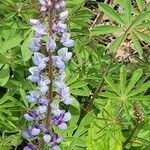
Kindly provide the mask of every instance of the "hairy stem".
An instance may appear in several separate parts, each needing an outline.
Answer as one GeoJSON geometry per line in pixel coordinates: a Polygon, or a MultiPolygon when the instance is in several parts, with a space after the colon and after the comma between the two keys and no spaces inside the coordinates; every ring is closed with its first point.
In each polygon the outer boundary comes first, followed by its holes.
{"type": "MultiPolygon", "coordinates": [[[[50,105],[53,100],[53,88],[52,90],[53,84],[53,61],[52,59],[53,53],[49,51],[48,54],[49,58],[48,69],[48,74],[50,82],[48,96],[49,101],[47,110],[46,119],[46,128],[50,128],[49,127],[51,123],[50,117],[51,113],[51,110],[50,105]]],[[[49,34],[51,37],[53,33],[52,28],[53,14],[53,10],[54,9],[50,8],[48,16],[48,26],[49,34]]]]}

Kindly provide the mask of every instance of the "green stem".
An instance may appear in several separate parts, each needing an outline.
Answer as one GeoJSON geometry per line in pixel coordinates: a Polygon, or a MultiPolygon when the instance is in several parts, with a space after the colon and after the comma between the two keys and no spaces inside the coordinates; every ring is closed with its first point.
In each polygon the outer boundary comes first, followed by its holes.
{"type": "Polygon", "coordinates": [[[139,124],[138,122],[132,131],[130,135],[123,144],[123,148],[124,147],[129,143],[130,143],[130,142],[134,135],[136,130],[139,125],[139,124]]]}
{"type": "Polygon", "coordinates": [[[109,70],[115,59],[115,58],[114,54],[111,58],[110,62],[108,66],[104,72],[103,73],[101,81],[100,81],[98,86],[92,98],[91,98],[89,103],[86,109],[88,111],[90,111],[92,108],[92,104],[93,100],[97,97],[98,93],[101,92],[105,78],[105,77],[109,71],[109,70]]]}

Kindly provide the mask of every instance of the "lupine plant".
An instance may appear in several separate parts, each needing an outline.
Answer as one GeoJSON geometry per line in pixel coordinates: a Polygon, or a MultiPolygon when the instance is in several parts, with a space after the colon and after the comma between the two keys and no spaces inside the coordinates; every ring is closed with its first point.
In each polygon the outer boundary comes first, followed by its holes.
{"type": "Polygon", "coordinates": [[[66,4],[64,0],[39,0],[40,9],[41,15],[44,16],[44,20],[36,19],[30,19],[30,23],[33,27],[35,32],[31,42],[28,48],[34,53],[32,59],[34,66],[28,69],[31,74],[27,79],[37,85],[26,97],[29,103],[36,103],[36,109],[29,110],[24,116],[27,121],[31,122],[27,130],[22,133],[23,137],[29,140],[29,144],[23,150],[31,150],[40,149],[43,144],[47,144],[53,150],[59,150],[59,143],[64,139],[52,130],[52,125],[56,126],[62,130],[67,129],[67,123],[71,118],[71,114],[60,108],[59,103],[62,103],[66,105],[69,105],[73,103],[73,100],[70,95],[69,88],[65,85],[64,81],[65,75],[65,63],[71,59],[72,53],[67,50],[74,45],[74,40],[71,39],[71,35],[68,31],[68,27],[65,21],[68,17],[69,13],[68,10],[65,10],[65,6],[66,4]],[[53,92],[53,87],[55,85],[56,91],[55,98],[53,92]],[[55,99],[59,100],[57,104],[54,101],[55,99]]]}
{"type": "Polygon", "coordinates": [[[150,111],[149,107],[150,97],[150,54],[149,50],[150,46],[150,0],[47,0],[1,0],[0,3],[0,150],[104,150],[150,150],[150,111]]]}

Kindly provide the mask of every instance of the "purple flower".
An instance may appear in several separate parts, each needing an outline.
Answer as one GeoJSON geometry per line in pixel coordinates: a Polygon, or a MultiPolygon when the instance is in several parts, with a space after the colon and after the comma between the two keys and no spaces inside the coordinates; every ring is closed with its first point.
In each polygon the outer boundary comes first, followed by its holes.
{"type": "Polygon", "coordinates": [[[59,4],[61,8],[64,8],[66,5],[65,1],[63,0],[59,3],[59,4]]]}
{"type": "Polygon", "coordinates": [[[35,52],[33,57],[32,58],[34,64],[41,70],[43,70],[46,66],[46,64],[49,60],[50,59],[43,54],[38,52],[35,52]]]}
{"type": "Polygon", "coordinates": [[[68,18],[69,12],[67,9],[66,11],[65,11],[61,13],[60,12],[59,19],[63,21],[64,20],[68,18]]]}
{"type": "Polygon", "coordinates": [[[33,120],[37,119],[38,115],[35,111],[31,110],[30,109],[27,113],[27,114],[24,115],[25,119],[29,121],[33,121],[33,120]]]}
{"type": "Polygon", "coordinates": [[[38,20],[34,19],[30,19],[30,23],[33,27],[36,33],[37,32],[40,36],[41,34],[41,36],[46,35],[46,28],[44,24],[43,24],[38,20]]]}
{"type": "Polygon", "coordinates": [[[43,139],[45,143],[49,143],[51,139],[51,136],[48,134],[47,134],[43,136],[43,139]]]}
{"type": "Polygon", "coordinates": [[[29,68],[29,71],[31,74],[27,79],[31,81],[32,82],[38,82],[40,79],[40,71],[38,67],[34,66],[34,67],[29,68]]]}
{"type": "Polygon", "coordinates": [[[64,138],[60,137],[57,133],[54,133],[51,137],[51,141],[50,141],[52,145],[55,145],[60,143],[63,139],[64,138]]]}
{"type": "Polygon", "coordinates": [[[38,100],[39,105],[44,106],[48,106],[48,99],[44,97],[43,97],[39,99],[39,102],[38,100]]]}
{"type": "Polygon", "coordinates": [[[38,100],[40,96],[38,92],[39,91],[32,91],[28,93],[31,94],[26,96],[26,97],[28,101],[28,102],[33,103],[37,101],[37,98],[38,100]]]}
{"type": "Polygon", "coordinates": [[[47,110],[47,106],[42,105],[44,106],[39,106],[37,109],[37,113],[40,114],[44,114],[47,110]]]}
{"type": "Polygon", "coordinates": [[[59,110],[59,105],[57,104],[51,103],[50,105],[52,110],[52,114],[57,117],[60,116],[61,112],[60,108],[59,110]]]}
{"type": "Polygon", "coordinates": [[[23,150],[37,150],[35,145],[31,144],[28,144],[28,146],[24,147],[23,150]]]}
{"type": "Polygon", "coordinates": [[[50,37],[48,37],[47,46],[46,44],[47,51],[49,51],[53,52],[56,48],[56,42],[50,37]]]}
{"type": "Polygon", "coordinates": [[[22,136],[24,139],[28,139],[32,138],[32,136],[29,130],[22,132],[22,136]]]}
{"type": "Polygon", "coordinates": [[[73,103],[73,99],[69,96],[65,96],[67,97],[62,97],[60,101],[67,105],[71,105],[73,103]]]}
{"type": "Polygon", "coordinates": [[[40,39],[38,38],[33,38],[29,46],[29,49],[34,52],[38,51],[41,47],[40,39]]]}
{"type": "Polygon", "coordinates": [[[36,136],[40,134],[41,130],[35,126],[35,127],[32,128],[31,133],[33,136],[36,136]]]}
{"type": "Polygon", "coordinates": [[[65,33],[62,34],[62,37],[60,42],[66,47],[72,47],[74,45],[75,41],[69,38],[71,37],[70,33],[65,32],[65,33]]]}
{"type": "Polygon", "coordinates": [[[62,49],[58,50],[58,57],[59,55],[64,62],[66,61],[69,61],[72,56],[72,53],[70,52],[68,52],[68,48],[60,48],[62,49]]]}
{"type": "Polygon", "coordinates": [[[51,149],[54,150],[60,150],[60,147],[57,145],[53,145],[51,149]]]}
{"type": "MultiPolygon", "coordinates": [[[[58,112],[56,117],[55,115],[54,118],[52,120],[53,124],[57,126],[61,129],[63,130],[67,129],[67,124],[65,122],[69,121],[71,118],[71,114],[69,112],[67,113],[66,114],[64,110],[56,110],[59,111],[60,114],[58,116],[58,112]]],[[[53,109],[52,113],[54,114],[55,111],[53,109]]]]}
{"type": "Polygon", "coordinates": [[[54,23],[53,28],[54,31],[58,33],[62,33],[66,31],[67,29],[67,25],[63,23],[60,21],[58,23],[54,23]]]}
{"type": "Polygon", "coordinates": [[[35,19],[30,19],[29,22],[32,26],[37,26],[41,24],[41,22],[39,20],[35,19]]]}
{"type": "Polygon", "coordinates": [[[53,56],[53,63],[55,67],[61,70],[64,70],[65,69],[65,65],[63,61],[62,61],[60,56],[53,56]]]}

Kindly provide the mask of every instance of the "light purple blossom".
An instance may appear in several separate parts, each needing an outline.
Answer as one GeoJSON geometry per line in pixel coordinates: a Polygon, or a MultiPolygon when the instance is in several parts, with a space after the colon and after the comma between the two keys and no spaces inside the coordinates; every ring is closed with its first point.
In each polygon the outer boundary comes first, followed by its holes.
{"type": "Polygon", "coordinates": [[[33,137],[31,134],[32,133],[28,130],[23,132],[22,133],[22,137],[25,139],[29,139],[33,137]]]}
{"type": "Polygon", "coordinates": [[[32,26],[37,26],[41,24],[41,22],[39,20],[35,19],[30,19],[29,22],[32,26]]]}
{"type": "Polygon", "coordinates": [[[68,48],[62,48],[58,50],[58,57],[59,55],[64,62],[66,61],[69,61],[71,59],[72,55],[72,53],[70,52],[68,52],[68,48]]]}
{"type": "Polygon", "coordinates": [[[27,114],[24,115],[25,119],[29,121],[31,121],[35,120],[38,116],[38,115],[35,111],[31,110],[30,109],[27,113],[27,114]]]}
{"type": "MultiPolygon", "coordinates": [[[[32,60],[35,66],[28,69],[31,74],[28,78],[30,81],[36,83],[37,86],[34,91],[29,92],[29,93],[26,97],[27,101],[31,103],[35,103],[36,108],[28,111],[24,116],[27,121],[31,121],[31,126],[28,127],[27,130],[22,133],[23,137],[31,142],[34,139],[43,137],[43,139],[48,146],[53,150],[60,150],[59,145],[63,139],[58,134],[53,132],[52,128],[47,127],[41,123],[45,122],[45,118],[47,117],[47,113],[48,107],[52,107],[51,108],[51,115],[49,116],[52,124],[63,130],[67,129],[67,123],[71,118],[70,112],[66,112],[60,109],[58,104],[51,103],[49,106],[49,103],[51,100],[47,98],[50,82],[54,83],[56,87],[56,91],[60,101],[61,102],[67,105],[72,104],[73,100],[70,95],[69,87],[65,86],[64,80],[66,75],[65,72],[65,62],[69,61],[72,56],[72,53],[68,51],[68,47],[74,46],[74,40],[71,39],[71,35],[67,31],[67,24],[65,24],[65,20],[68,18],[69,12],[63,9],[66,5],[65,0],[60,0],[56,2],[51,0],[39,0],[41,13],[45,17],[44,21],[36,19],[30,19],[30,23],[33,27],[34,31],[34,37],[29,45],[29,49],[34,52],[34,57],[33,55],[32,60]],[[46,56],[40,52],[38,52],[41,48],[41,46],[43,51],[46,49],[45,53],[49,54],[51,51],[53,61],[53,69],[55,69],[53,76],[54,81],[50,81],[49,77],[47,75],[47,71],[49,60],[51,56],[46,56]],[[44,24],[43,22],[47,21],[47,18],[49,11],[52,7],[54,13],[52,25],[53,35],[48,35],[48,22],[44,24]],[[62,44],[65,47],[63,48],[56,49],[62,44]],[[54,56],[53,54],[54,50],[58,55],[54,56]],[[46,44],[41,42],[47,39],[46,44]],[[64,12],[59,12],[62,10],[64,12]],[[59,44],[57,47],[57,42],[59,44]]],[[[37,150],[39,146],[35,147],[32,143],[28,145],[22,150],[37,150]]]]}
{"type": "Polygon", "coordinates": [[[64,8],[66,5],[65,1],[63,0],[59,3],[59,4],[61,8],[64,8]]]}
{"type": "Polygon", "coordinates": [[[32,128],[31,133],[33,136],[36,136],[40,134],[41,130],[37,127],[36,126],[32,128]]]}
{"type": "Polygon", "coordinates": [[[65,32],[65,33],[62,34],[62,37],[60,42],[66,47],[72,47],[74,45],[75,41],[69,38],[71,37],[70,33],[65,32]]]}
{"type": "Polygon", "coordinates": [[[37,112],[38,114],[42,114],[46,113],[47,109],[47,106],[42,105],[37,108],[37,112]]]}
{"type": "Polygon", "coordinates": [[[66,31],[67,29],[67,25],[63,23],[60,21],[56,23],[54,23],[53,28],[54,31],[58,33],[62,33],[66,31]]]}
{"type": "Polygon", "coordinates": [[[48,37],[47,44],[46,45],[47,51],[49,51],[53,52],[56,48],[56,42],[51,38],[53,37],[48,37]]]}
{"type": "Polygon", "coordinates": [[[45,68],[47,64],[46,64],[49,60],[50,59],[43,54],[38,52],[35,52],[33,57],[32,58],[34,64],[41,70],[45,69],[45,68]]]}
{"type": "Polygon", "coordinates": [[[34,52],[39,51],[39,50],[41,47],[41,45],[40,38],[33,38],[29,46],[29,49],[34,52]]]}
{"type": "Polygon", "coordinates": [[[28,101],[28,102],[33,103],[37,101],[40,97],[40,95],[38,91],[30,91],[29,94],[31,95],[27,95],[26,98],[28,101]]]}
{"type": "Polygon", "coordinates": [[[67,10],[65,11],[61,13],[60,13],[59,18],[61,21],[62,19],[62,21],[67,19],[69,14],[69,11],[67,10]]]}
{"type": "Polygon", "coordinates": [[[60,56],[53,56],[53,63],[55,67],[61,70],[64,70],[65,69],[65,65],[63,61],[62,61],[60,56]]]}
{"type": "Polygon", "coordinates": [[[31,144],[28,144],[28,146],[24,147],[23,150],[37,150],[35,145],[31,144]]]}
{"type": "Polygon", "coordinates": [[[57,105],[53,105],[55,104],[51,105],[52,111],[52,112],[54,116],[52,120],[53,124],[57,126],[61,129],[63,130],[67,129],[67,124],[65,123],[71,119],[71,115],[68,111],[66,114],[64,110],[60,110],[57,105]]]}
{"type": "Polygon", "coordinates": [[[51,139],[51,136],[48,134],[47,134],[43,136],[43,139],[45,143],[49,143],[51,139]]]}

